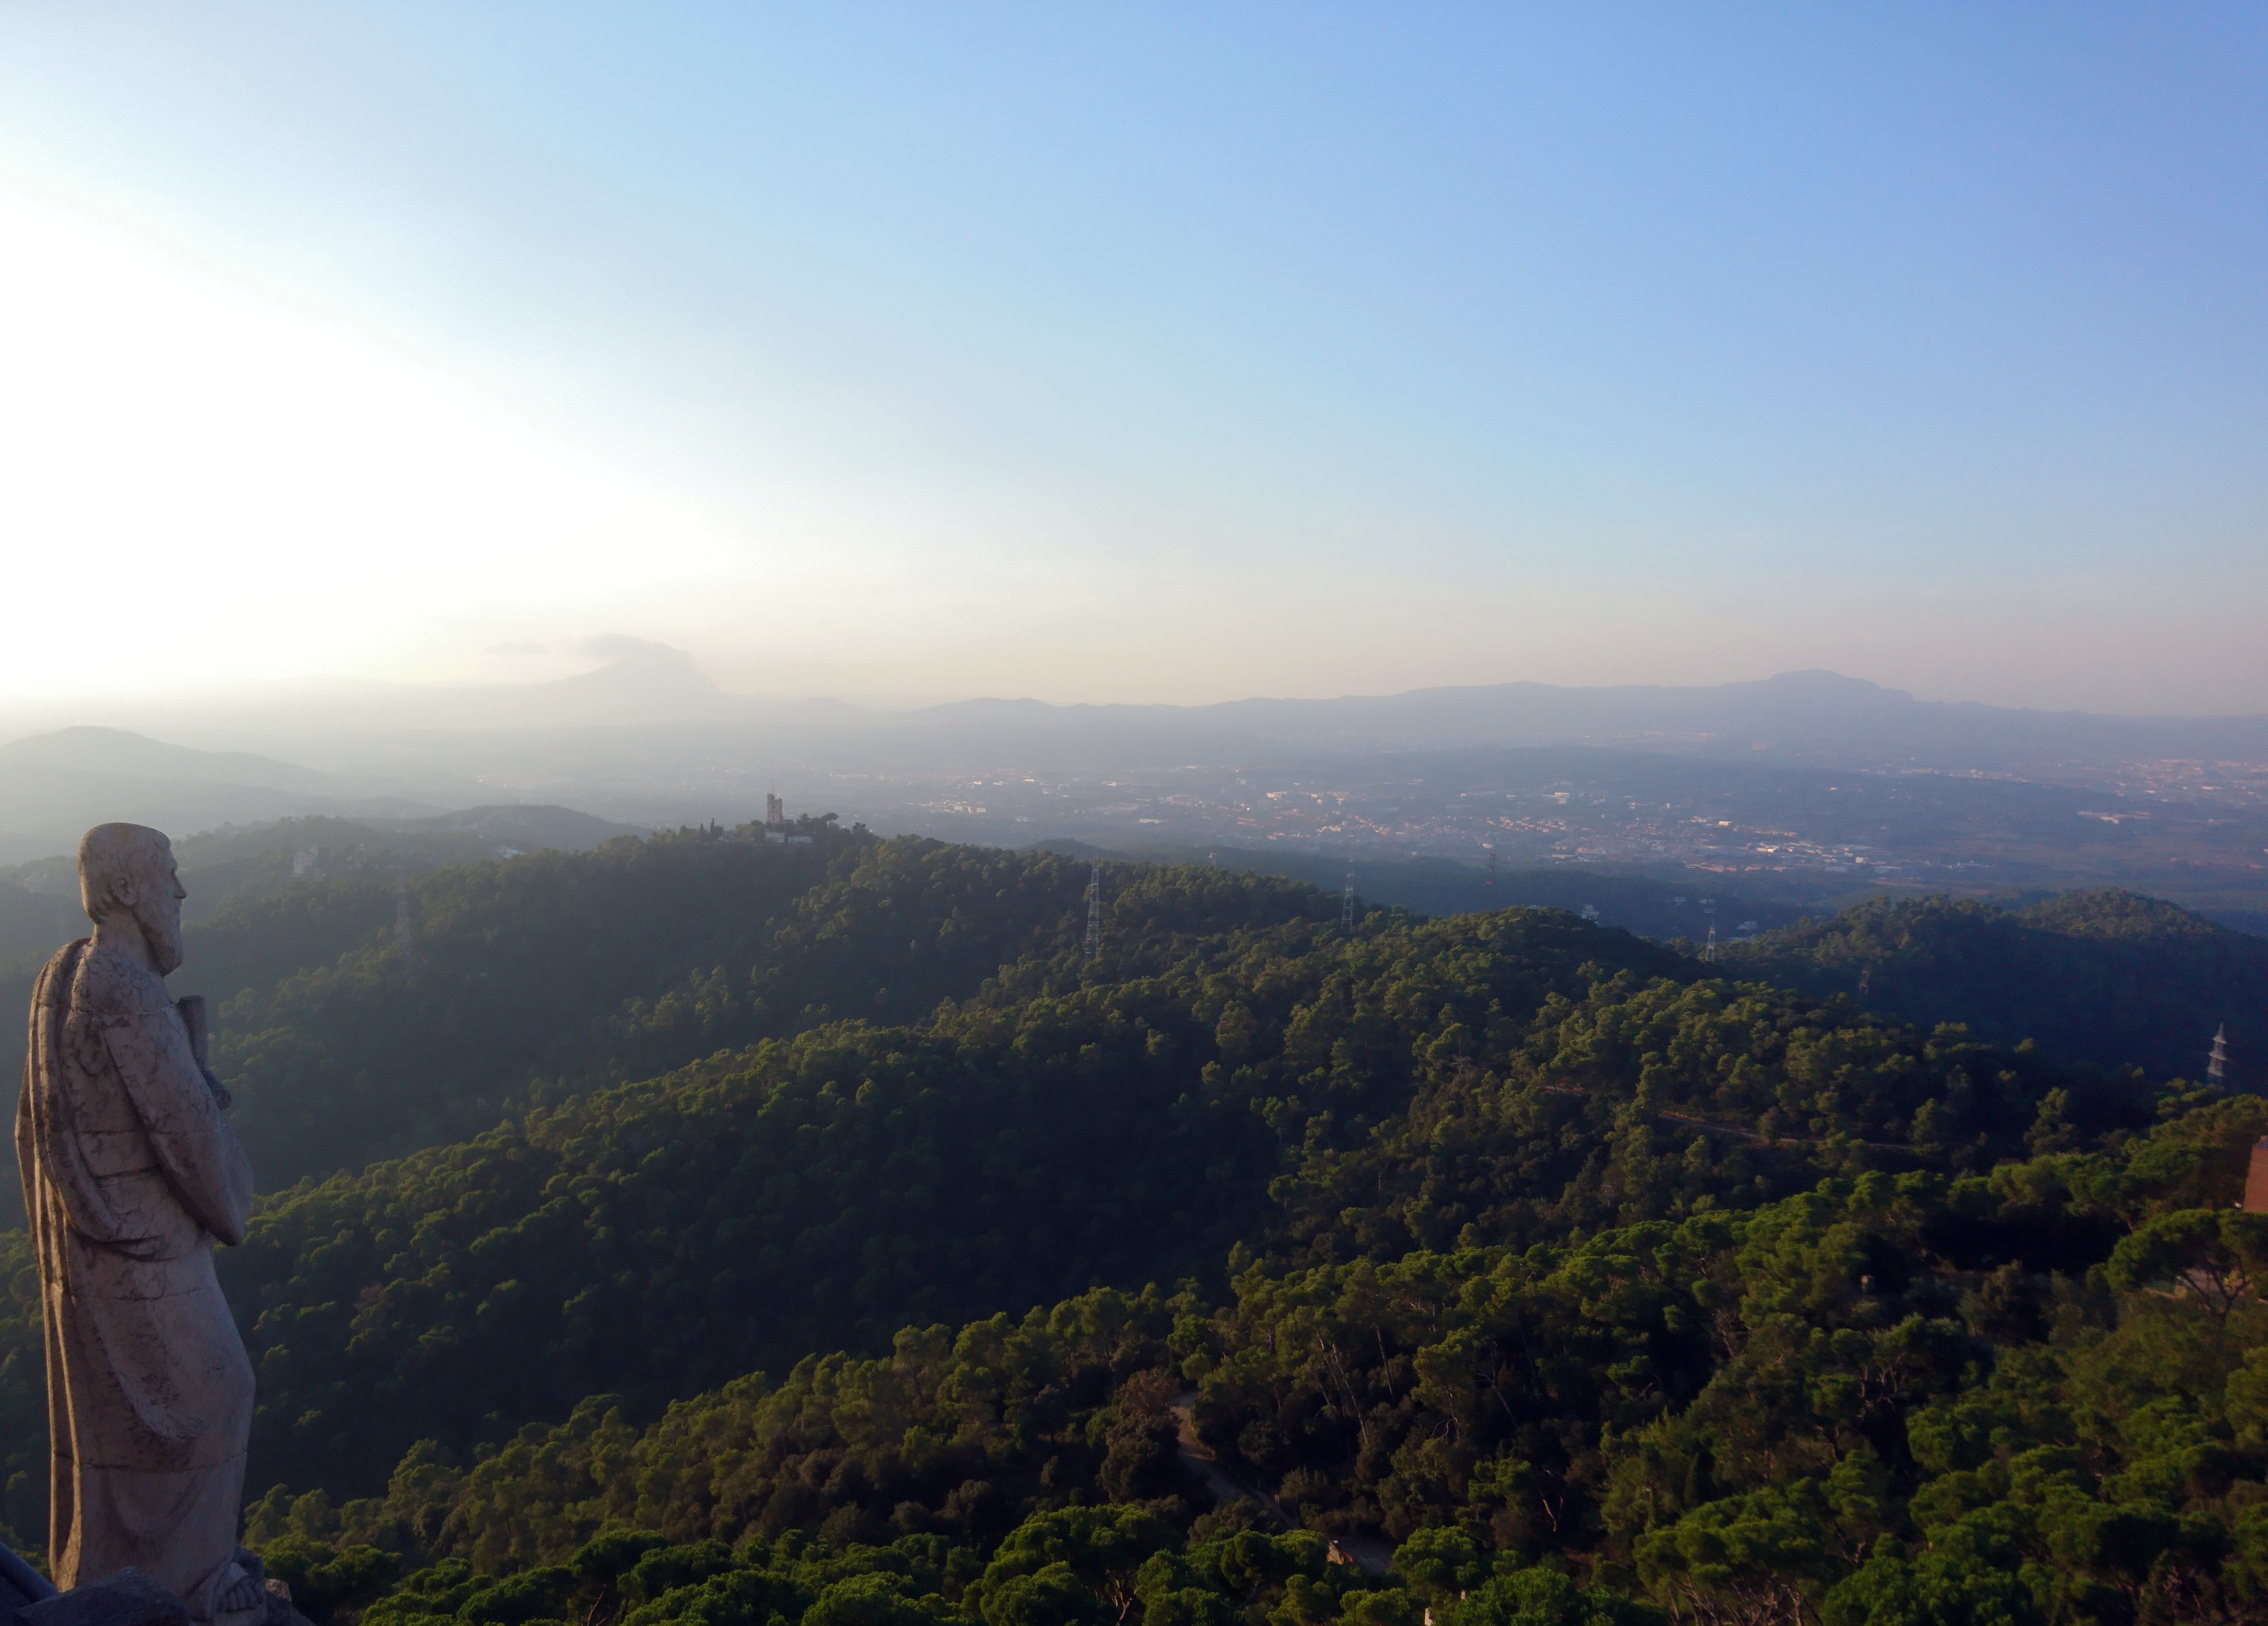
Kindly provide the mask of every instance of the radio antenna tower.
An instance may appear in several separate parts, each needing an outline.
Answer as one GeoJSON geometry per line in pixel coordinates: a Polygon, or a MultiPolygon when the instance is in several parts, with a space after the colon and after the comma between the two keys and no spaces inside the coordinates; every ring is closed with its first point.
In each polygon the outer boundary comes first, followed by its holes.
{"type": "Polygon", "coordinates": [[[1493,910],[1497,902],[1496,893],[1497,852],[1493,844],[1484,844],[1486,854],[1486,878],[1484,883],[1489,908],[1493,910]]]}
{"type": "Polygon", "coordinates": [[[1101,926],[1100,908],[1101,897],[1101,868],[1099,859],[1092,862],[1090,882],[1086,890],[1087,915],[1084,950],[1086,958],[1092,960],[1099,956],[1101,926]]]}
{"type": "Polygon", "coordinates": [[[1715,923],[1712,916],[1709,923],[1708,935],[1704,956],[1705,962],[1714,963],[1717,941],[1715,923]]]}
{"type": "Polygon", "coordinates": [[[1350,864],[1343,890],[1342,928],[1345,934],[1351,936],[1354,929],[1355,909],[1354,871],[1350,864]]]}
{"type": "Polygon", "coordinates": [[[2206,1072],[2208,1081],[2217,1086],[2225,1084],[2226,1061],[2225,1021],[2218,1027],[2212,1044],[2206,1072]]]}

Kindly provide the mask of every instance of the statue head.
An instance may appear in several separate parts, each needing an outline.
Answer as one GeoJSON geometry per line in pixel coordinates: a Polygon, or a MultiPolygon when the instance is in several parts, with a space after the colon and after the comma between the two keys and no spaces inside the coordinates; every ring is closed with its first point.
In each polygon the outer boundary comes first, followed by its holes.
{"type": "Polygon", "coordinates": [[[146,946],[152,968],[163,977],[182,962],[181,904],[187,894],[178,879],[176,861],[167,835],[153,828],[128,823],[109,823],[89,829],[79,844],[77,862],[84,909],[101,933],[132,927],[146,946]]]}

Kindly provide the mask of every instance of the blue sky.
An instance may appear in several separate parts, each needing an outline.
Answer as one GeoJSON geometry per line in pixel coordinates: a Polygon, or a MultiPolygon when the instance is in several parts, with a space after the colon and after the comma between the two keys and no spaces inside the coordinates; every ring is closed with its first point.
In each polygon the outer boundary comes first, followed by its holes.
{"type": "MultiPolygon", "coordinates": [[[[608,632],[680,643],[731,687],[917,698],[990,691],[1066,699],[1204,699],[1499,680],[1705,681],[1822,664],[1933,695],[2121,710],[2268,710],[2268,486],[2266,14],[2240,7],[543,6],[18,4],[0,13],[0,172],[21,259],[54,264],[0,338],[45,359],[0,372],[40,450],[0,522],[48,556],[187,560],[202,585],[116,681],[343,670],[392,676],[551,676],[608,632]],[[97,490],[147,442],[184,471],[129,498],[97,490]],[[227,342],[114,342],[122,303],[227,342]],[[99,375],[80,419],[41,405],[99,375]],[[173,402],[116,429],[101,401],[173,402]],[[64,479],[72,447],[99,438],[105,460],[64,479]]],[[[54,687],[62,645],[24,651],[0,690],[54,687]]]]}

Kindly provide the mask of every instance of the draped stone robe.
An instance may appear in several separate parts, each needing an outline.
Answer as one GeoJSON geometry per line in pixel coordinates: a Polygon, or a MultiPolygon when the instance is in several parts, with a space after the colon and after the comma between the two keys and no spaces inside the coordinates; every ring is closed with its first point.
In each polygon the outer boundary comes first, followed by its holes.
{"type": "Polygon", "coordinates": [[[17,1150],[42,1284],[51,1447],[50,1562],[57,1584],[66,1588],[133,1564],[172,1591],[202,1621],[239,1573],[232,1565],[254,1393],[253,1371],[214,1274],[213,1246],[243,1240],[254,1193],[250,1165],[224,1119],[162,980],[122,955],[82,940],[58,952],[41,974],[33,1001],[29,1055],[16,1127],[17,1150]]]}

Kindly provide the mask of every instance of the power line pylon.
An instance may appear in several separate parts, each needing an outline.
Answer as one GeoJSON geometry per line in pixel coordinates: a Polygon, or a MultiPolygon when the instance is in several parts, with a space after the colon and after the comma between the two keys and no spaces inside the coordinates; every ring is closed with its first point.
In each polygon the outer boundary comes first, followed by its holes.
{"type": "Polygon", "coordinates": [[[2208,1081],[2217,1086],[2225,1084],[2226,1061],[2226,1026],[2224,1022],[2218,1027],[2212,1044],[2206,1072],[2208,1081]]]}
{"type": "Polygon", "coordinates": [[[1355,901],[1353,869],[1350,865],[1343,889],[1342,927],[1344,932],[1350,937],[1353,934],[1355,901]]]}
{"type": "Polygon", "coordinates": [[[1099,956],[1101,926],[1100,906],[1101,899],[1101,868],[1099,859],[1092,862],[1090,882],[1086,890],[1087,915],[1084,950],[1086,958],[1092,960],[1099,956]]]}

